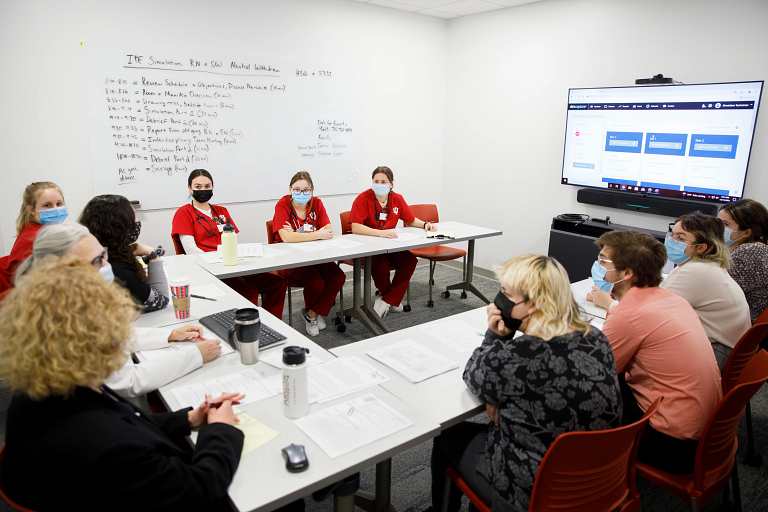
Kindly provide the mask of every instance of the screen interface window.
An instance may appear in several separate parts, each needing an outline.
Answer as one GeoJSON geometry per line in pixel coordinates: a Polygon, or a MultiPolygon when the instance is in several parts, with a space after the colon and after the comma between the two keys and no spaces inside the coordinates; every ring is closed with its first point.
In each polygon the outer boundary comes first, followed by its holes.
{"type": "Polygon", "coordinates": [[[623,191],[726,202],[738,200],[742,195],[761,92],[762,82],[598,89],[570,89],[569,95],[562,183],[623,191]]]}

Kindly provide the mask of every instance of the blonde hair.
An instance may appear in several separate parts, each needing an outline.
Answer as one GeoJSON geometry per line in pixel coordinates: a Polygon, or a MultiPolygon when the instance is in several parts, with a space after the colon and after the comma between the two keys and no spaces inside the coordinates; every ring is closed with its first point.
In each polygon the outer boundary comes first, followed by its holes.
{"type": "Polygon", "coordinates": [[[36,217],[28,210],[27,206],[35,207],[38,199],[45,190],[54,189],[58,191],[63,196],[61,189],[54,182],[34,182],[27,186],[24,191],[20,213],[16,221],[16,232],[18,237],[22,230],[28,223],[37,221],[36,217]]]}
{"type": "Polygon", "coordinates": [[[127,356],[125,348],[130,336],[129,319],[134,307],[128,292],[118,286],[109,284],[88,262],[73,256],[61,258],[50,256],[17,282],[17,286],[4,301],[0,314],[0,376],[14,392],[24,393],[35,401],[51,396],[70,396],[78,386],[99,386],[112,373],[123,366],[127,356]]]}
{"type": "Polygon", "coordinates": [[[716,217],[704,214],[697,211],[691,214],[684,215],[676,219],[675,223],[680,222],[682,229],[694,235],[696,244],[707,244],[707,249],[702,253],[694,252],[690,259],[708,262],[715,262],[723,269],[727,269],[731,266],[732,260],[724,240],[724,225],[722,220],[716,217]]]}
{"type": "Polygon", "coordinates": [[[567,272],[554,258],[532,254],[524,254],[514,258],[503,265],[495,267],[496,277],[510,288],[519,290],[526,300],[530,300],[537,309],[531,316],[526,333],[548,340],[575,330],[579,331],[586,335],[590,333],[590,324],[581,318],[578,306],[573,296],[567,272]]]}

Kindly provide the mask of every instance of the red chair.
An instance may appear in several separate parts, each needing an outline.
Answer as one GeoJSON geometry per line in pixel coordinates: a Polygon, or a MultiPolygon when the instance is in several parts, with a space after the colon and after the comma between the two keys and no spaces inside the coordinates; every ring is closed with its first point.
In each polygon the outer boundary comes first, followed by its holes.
{"type": "MultiPolygon", "coordinates": [[[[278,272],[269,272],[284,278],[288,284],[287,292],[289,315],[289,325],[292,325],[292,297],[291,288],[304,288],[300,283],[281,274],[278,272]]],[[[271,220],[266,221],[267,236],[268,244],[274,244],[276,242],[273,230],[273,221],[271,220]]]]}
{"type": "MultiPolygon", "coordinates": [[[[559,511],[564,512],[634,512],[640,511],[640,498],[635,486],[634,463],[641,436],[650,418],[658,409],[663,397],[659,397],[651,405],[640,420],[630,425],[606,431],[569,432],[558,436],[543,458],[536,476],[528,508],[529,512],[559,511]]],[[[450,482],[454,482],[481,512],[490,512],[490,506],[475,495],[452,467],[446,471],[446,490],[443,504],[447,508],[450,482]]]]}
{"type": "MultiPolygon", "coordinates": [[[[426,307],[434,307],[432,292],[432,288],[434,284],[434,273],[436,266],[436,262],[454,260],[463,258],[463,278],[466,279],[466,251],[448,246],[440,245],[421,248],[411,249],[411,253],[415,256],[419,258],[428,260],[430,264],[429,287],[429,299],[426,307]]],[[[418,218],[427,222],[439,223],[439,217],[436,205],[432,204],[410,205],[412,213],[418,218]]],[[[450,297],[450,291],[447,290],[441,293],[441,297],[446,298],[450,297]]],[[[461,298],[467,298],[466,289],[461,292],[461,298]]]]}
{"type": "Polygon", "coordinates": [[[172,237],[173,242],[176,254],[178,255],[182,255],[186,254],[186,253],[182,244],[180,240],[180,238],[178,234],[173,234],[172,237]]]}
{"type": "MultiPolygon", "coordinates": [[[[768,323],[768,308],[767,308],[758,316],[753,325],[763,324],[768,323]]],[[[768,350],[768,336],[761,341],[760,348],[768,350]]]]}
{"type": "Polygon", "coordinates": [[[25,507],[24,507],[13,500],[9,497],[2,486],[2,466],[4,461],[5,447],[5,443],[0,448],[0,495],[8,504],[17,509],[23,512],[37,512],[33,510],[25,507]]]}
{"type": "MultiPolygon", "coordinates": [[[[340,222],[342,229],[342,234],[352,234],[351,224],[349,221],[349,216],[351,212],[349,211],[340,213],[340,222]]],[[[406,295],[406,303],[403,307],[403,311],[407,312],[411,311],[410,300],[410,283],[407,288],[406,295]]],[[[353,260],[342,260],[340,263],[346,264],[353,267],[353,260]]],[[[390,271],[397,270],[390,265],[390,271]]],[[[380,291],[376,290],[376,295],[378,295],[380,291]]]]}
{"type": "MultiPolygon", "coordinates": [[[[755,323],[742,337],[733,348],[722,374],[722,382],[723,396],[732,389],[744,368],[752,358],[759,348],[760,344],[768,334],[768,323],[755,323]]],[[[755,452],[750,401],[746,403],[746,412],[745,410],[747,431],[747,453],[744,461],[752,467],[759,467],[762,462],[762,456],[755,452]]]]}
{"type": "Polygon", "coordinates": [[[768,378],[768,352],[761,350],[752,359],[743,370],[735,385],[720,401],[710,415],[701,435],[694,461],[694,471],[690,474],[671,474],[639,462],[636,463],[637,474],[688,501],[692,511],[696,512],[722,489],[724,489],[724,504],[728,501],[728,478],[733,480],[735,509],[741,511],[741,506],[736,459],[735,457],[738,445],[736,433],[747,403],[768,378]]]}

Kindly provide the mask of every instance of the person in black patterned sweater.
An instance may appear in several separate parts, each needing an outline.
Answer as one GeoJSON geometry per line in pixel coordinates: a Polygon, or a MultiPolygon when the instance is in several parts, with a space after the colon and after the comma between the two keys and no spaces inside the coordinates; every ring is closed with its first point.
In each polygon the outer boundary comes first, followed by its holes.
{"type": "Polygon", "coordinates": [[[768,210],[759,202],[749,199],[744,199],[727,204],[720,209],[718,216],[723,222],[725,226],[725,242],[731,252],[732,264],[728,271],[731,276],[741,287],[746,297],[750,310],[750,317],[753,324],[757,318],[768,306],[768,241],[768,210]]]}
{"type": "MultiPolygon", "coordinates": [[[[606,337],[582,318],[572,294],[567,273],[557,261],[550,257],[534,255],[522,255],[495,269],[503,287],[495,302],[487,306],[488,329],[481,346],[474,351],[465,368],[464,379],[471,392],[484,402],[491,422],[487,425],[465,422],[444,431],[435,439],[432,456],[432,501],[434,510],[442,510],[444,473],[448,466],[454,466],[473,490],[491,506],[494,511],[526,511],[539,465],[547,450],[560,433],[581,430],[604,430],[619,427],[622,415],[622,404],[613,352],[606,337]],[[523,334],[514,339],[517,330],[523,334]]],[[[454,488],[450,494],[448,510],[454,512],[460,509],[460,492],[454,488]]]]}

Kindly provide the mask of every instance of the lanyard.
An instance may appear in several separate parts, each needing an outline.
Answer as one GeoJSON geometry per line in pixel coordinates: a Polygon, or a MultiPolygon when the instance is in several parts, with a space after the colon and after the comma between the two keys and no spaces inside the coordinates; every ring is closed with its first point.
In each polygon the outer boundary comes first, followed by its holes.
{"type": "Polygon", "coordinates": [[[387,194],[387,205],[379,213],[379,202],[374,194],[375,209],[376,213],[374,218],[378,223],[379,229],[383,229],[387,219],[389,212],[389,204],[391,192],[387,194]]]}
{"type": "MultiPolygon", "coordinates": [[[[216,235],[216,228],[212,225],[207,216],[201,214],[199,210],[193,206],[194,211],[197,215],[197,221],[205,230],[207,234],[206,237],[210,237],[216,235]],[[205,220],[207,226],[203,224],[202,220],[205,220]]],[[[214,208],[213,205],[210,205],[212,215],[216,216],[216,218],[220,218],[219,217],[214,208]]]]}

